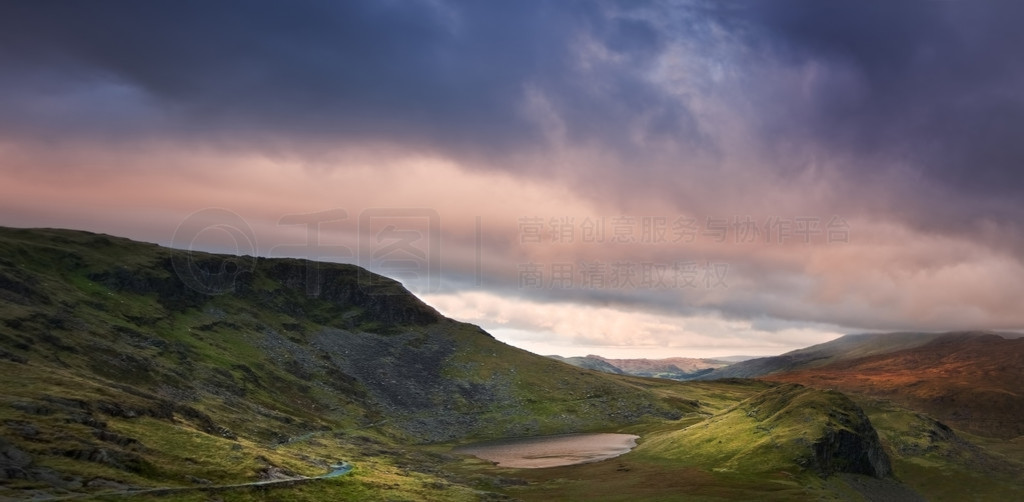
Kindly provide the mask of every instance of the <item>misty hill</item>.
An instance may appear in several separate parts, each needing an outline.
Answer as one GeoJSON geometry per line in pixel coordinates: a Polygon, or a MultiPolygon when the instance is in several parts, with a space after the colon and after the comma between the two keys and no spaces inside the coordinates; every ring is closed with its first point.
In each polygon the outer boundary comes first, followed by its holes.
{"type": "Polygon", "coordinates": [[[595,355],[588,355],[584,357],[573,357],[547,356],[578,367],[618,374],[625,374],[644,377],[664,378],[678,380],[690,380],[708,373],[714,369],[724,367],[732,363],[725,361],[713,359],[684,358],[679,357],[660,359],[610,359],[595,355]]]}
{"type": "Polygon", "coordinates": [[[722,356],[713,358],[713,360],[725,362],[730,364],[745,361],[752,359],[758,358],[760,356],[754,356],[736,355],[734,356],[722,356]]]}
{"type": "Polygon", "coordinates": [[[548,355],[547,357],[578,367],[598,371],[615,374],[626,374],[623,370],[611,364],[606,361],[594,356],[588,356],[582,357],[578,356],[572,357],[564,357],[556,355],[548,355]]]}

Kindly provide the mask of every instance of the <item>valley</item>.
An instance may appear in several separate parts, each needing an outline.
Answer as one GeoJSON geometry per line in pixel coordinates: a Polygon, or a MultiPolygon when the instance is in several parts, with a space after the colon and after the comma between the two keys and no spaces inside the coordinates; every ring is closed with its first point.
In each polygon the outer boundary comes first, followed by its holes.
{"type": "Polygon", "coordinates": [[[999,337],[896,336],[871,349],[847,340],[808,355],[737,363],[708,372],[745,371],[744,378],[682,381],[607,373],[573,366],[502,344],[477,326],[446,318],[391,280],[350,265],[192,253],[87,232],[41,229],[0,229],[0,497],[10,499],[121,499],[125,493],[142,500],[702,500],[882,500],[894,494],[901,500],[1018,499],[1024,494],[1024,468],[1014,408],[1020,401],[1013,388],[1020,343],[999,337]],[[638,435],[633,450],[603,462],[539,469],[508,468],[452,451],[459,446],[482,441],[584,432],[638,435]],[[903,387],[899,369],[925,369],[920,385],[903,387]],[[994,394],[961,392],[985,379],[994,394]],[[965,382],[935,394],[953,373],[965,382]],[[352,467],[345,475],[324,477],[340,464],[352,467]],[[780,368],[762,374],[749,368],[780,368]],[[877,383],[889,374],[890,388],[877,383]]]}

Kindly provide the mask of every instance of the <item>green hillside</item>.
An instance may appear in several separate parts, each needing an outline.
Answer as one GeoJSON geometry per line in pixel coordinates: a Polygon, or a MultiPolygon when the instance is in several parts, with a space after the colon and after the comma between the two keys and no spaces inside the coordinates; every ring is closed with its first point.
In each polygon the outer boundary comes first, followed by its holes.
{"type": "Polygon", "coordinates": [[[3,447],[10,466],[5,487],[45,489],[54,484],[69,489],[127,485],[185,485],[253,480],[280,472],[309,475],[323,474],[331,462],[381,442],[406,444],[580,431],[676,417],[695,409],[691,403],[661,398],[603,373],[585,371],[505,345],[474,326],[446,319],[391,280],[349,265],[229,257],[178,251],[112,237],[72,231],[0,229],[0,420],[5,426],[3,447]],[[317,266],[316,284],[308,283],[310,266],[317,266]],[[314,445],[312,449],[292,447],[299,442],[314,445]]]}

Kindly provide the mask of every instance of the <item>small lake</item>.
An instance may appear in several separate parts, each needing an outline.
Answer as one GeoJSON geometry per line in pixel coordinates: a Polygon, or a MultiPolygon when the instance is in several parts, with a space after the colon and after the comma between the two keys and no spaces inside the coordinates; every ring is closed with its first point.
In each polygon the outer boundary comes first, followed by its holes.
{"type": "Polygon", "coordinates": [[[455,453],[471,455],[497,463],[499,467],[520,468],[543,468],[595,462],[616,457],[628,452],[634,447],[639,436],[627,434],[601,433],[591,434],[570,434],[509,439],[477,443],[457,447],[451,450],[455,453]]]}

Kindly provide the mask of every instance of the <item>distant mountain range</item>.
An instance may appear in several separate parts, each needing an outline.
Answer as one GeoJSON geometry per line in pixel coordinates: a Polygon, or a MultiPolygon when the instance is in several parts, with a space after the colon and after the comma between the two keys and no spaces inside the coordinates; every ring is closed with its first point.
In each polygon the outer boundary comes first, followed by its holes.
{"type": "Polygon", "coordinates": [[[660,359],[610,359],[595,355],[588,355],[584,357],[563,357],[555,355],[549,355],[549,357],[579,367],[616,374],[623,374],[635,376],[662,378],[677,380],[691,380],[708,373],[717,368],[723,368],[731,364],[736,360],[746,360],[745,356],[732,356],[733,361],[722,359],[687,358],[679,357],[660,359]]]}

